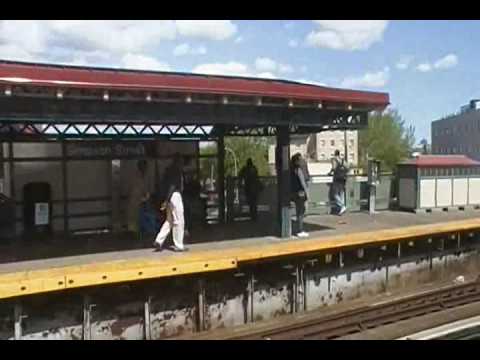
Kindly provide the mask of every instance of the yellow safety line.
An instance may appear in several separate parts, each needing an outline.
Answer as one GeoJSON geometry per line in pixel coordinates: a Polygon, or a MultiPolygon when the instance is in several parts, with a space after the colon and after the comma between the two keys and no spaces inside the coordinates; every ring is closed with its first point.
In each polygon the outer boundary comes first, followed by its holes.
{"type": "Polygon", "coordinates": [[[214,249],[206,251],[198,251],[157,258],[140,258],[109,261],[103,261],[96,263],[0,274],[0,299],[67,289],[149,279],[232,269],[236,269],[239,263],[276,258],[282,256],[307,254],[322,251],[336,251],[350,247],[372,245],[378,243],[384,243],[417,237],[431,236],[460,231],[472,231],[480,229],[480,218],[459,221],[406,227],[346,234],[302,240],[293,240],[234,247],[226,249],[214,249]]]}

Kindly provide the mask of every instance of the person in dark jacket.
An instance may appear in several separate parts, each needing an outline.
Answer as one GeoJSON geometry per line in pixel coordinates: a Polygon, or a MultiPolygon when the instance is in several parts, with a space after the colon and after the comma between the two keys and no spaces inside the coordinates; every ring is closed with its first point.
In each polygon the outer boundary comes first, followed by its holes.
{"type": "Polygon", "coordinates": [[[307,237],[310,235],[304,231],[304,224],[303,222],[305,214],[305,204],[308,199],[307,191],[308,189],[307,184],[305,179],[305,175],[301,165],[301,157],[296,154],[292,157],[291,176],[291,187],[292,199],[295,204],[298,229],[297,236],[300,237],[307,237]]]}
{"type": "MultiPolygon", "coordinates": [[[[308,199],[309,197],[309,191],[311,179],[310,173],[309,173],[307,160],[303,157],[301,153],[297,152],[294,156],[298,157],[300,162],[300,166],[303,172],[306,185],[306,193],[308,199]]],[[[308,210],[308,201],[306,201],[305,204],[305,214],[308,210]]]]}
{"type": "Polygon", "coordinates": [[[250,212],[250,216],[253,221],[257,220],[258,212],[258,198],[261,190],[258,176],[258,172],[251,158],[249,158],[245,166],[241,170],[239,176],[244,186],[245,193],[246,197],[249,207],[250,212]]]}

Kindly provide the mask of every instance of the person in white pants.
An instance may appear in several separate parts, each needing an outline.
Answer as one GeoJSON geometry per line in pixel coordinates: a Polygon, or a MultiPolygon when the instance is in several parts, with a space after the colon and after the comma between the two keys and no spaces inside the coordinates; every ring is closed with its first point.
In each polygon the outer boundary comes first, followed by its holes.
{"type": "Polygon", "coordinates": [[[184,210],[183,202],[181,194],[176,188],[172,194],[168,202],[167,209],[167,218],[161,228],[154,242],[154,247],[160,251],[164,243],[171,231],[172,231],[174,246],[174,251],[184,251],[189,250],[184,247],[183,241],[185,229],[184,210]]]}

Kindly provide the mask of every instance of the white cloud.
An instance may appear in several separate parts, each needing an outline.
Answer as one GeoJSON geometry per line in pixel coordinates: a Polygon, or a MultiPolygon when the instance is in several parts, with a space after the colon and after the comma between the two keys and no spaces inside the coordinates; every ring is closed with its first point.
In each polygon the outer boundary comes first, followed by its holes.
{"type": "Polygon", "coordinates": [[[388,21],[384,20],[313,20],[318,28],[307,35],[306,41],[307,45],[315,47],[323,47],[338,50],[363,50],[368,49],[373,44],[382,40],[384,32],[388,25],[388,21]]]}
{"type": "Polygon", "coordinates": [[[396,64],[396,68],[400,70],[404,70],[408,69],[410,65],[414,58],[413,56],[403,56],[396,64]]]}
{"type": "Polygon", "coordinates": [[[287,64],[279,64],[278,67],[278,71],[283,74],[285,74],[292,73],[294,70],[292,66],[287,64]]]}
{"type": "Polygon", "coordinates": [[[87,66],[93,64],[100,66],[102,65],[107,66],[112,66],[115,62],[109,53],[102,51],[73,51],[72,56],[72,60],[66,63],[73,65],[78,65],[87,66]]]}
{"type": "Polygon", "coordinates": [[[447,69],[452,68],[458,65],[458,57],[454,54],[449,54],[439,59],[432,64],[428,62],[422,63],[417,66],[416,69],[421,72],[427,72],[435,70],[443,70],[447,69]]]}
{"type": "Polygon", "coordinates": [[[389,77],[389,73],[390,69],[386,66],[383,70],[376,72],[366,72],[363,76],[355,77],[349,77],[343,80],[340,87],[353,88],[359,87],[372,88],[379,88],[383,87],[388,83],[389,77]]]}
{"type": "Polygon", "coordinates": [[[10,51],[14,46],[30,53],[37,53],[45,51],[50,35],[48,29],[43,22],[39,21],[11,20],[2,20],[0,23],[0,44],[6,45],[10,46],[10,51]]]}
{"type": "Polygon", "coordinates": [[[224,40],[231,37],[237,33],[237,26],[229,20],[177,20],[176,23],[177,28],[180,35],[185,36],[194,37],[212,40],[224,40]]]}
{"type": "Polygon", "coordinates": [[[25,61],[29,61],[40,60],[34,57],[30,52],[19,46],[12,44],[5,44],[0,46],[0,59],[7,60],[25,61]]]}
{"type": "Polygon", "coordinates": [[[288,45],[289,47],[296,48],[298,45],[298,41],[294,39],[290,39],[292,40],[289,40],[288,45]]]}
{"type": "Polygon", "coordinates": [[[305,84],[320,86],[327,86],[327,84],[322,82],[312,81],[314,80],[303,79],[299,79],[294,81],[305,84]]]}
{"type": "Polygon", "coordinates": [[[189,45],[190,44],[184,43],[179,45],[178,45],[174,48],[173,55],[175,56],[196,55],[203,55],[207,53],[207,49],[203,46],[199,46],[194,48],[189,45]]]}
{"type": "Polygon", "coordinates": [[[147,70],[166,71],[170,71],[171,69],[169,65],[165,63],[161,62],[156,59],[152,57],[146,56],[139,54],[133,54],[127,53],[122,59],[122,64],[125,68],[132,69],[147,70]]]}
{"type": "Polygon", "coordinates": [[[240,43],[244,41],[244,38],[242,36],[238,36],[234,41],[236,43],[240,43]]]}
{"type": "Polygon", "coordinates": [[[263,57],[261,58],[257,58],[255,62],[255,66],[258,71],[276,71],[277,67],[277,63],[273,60],[269,58],[263,57]]]}
{"type": "Polygon", "coordinates": [[[260,72],[262,73],[254,74],[251,76],[256,77],[268,79],[275,79],[278,77],[273,74],[274,73],[268,72],[260,72]]]}
{"type": "Polygon", "coordinates": [[[427,63],[422,63],[418,65],[417,65],[416,69],[421,72],[428,72],[432,70],[432,68],[431,64],[427,63]]]}
{"type": "MultiPolygon", "coordinates": [[[[231,61],[226,63],[209,63],[197,65],[191,72],[196,73],[211,75],[221,75],[234,76],[251,77],[255,77],[269,79],[274,79],[278,78],[274,71],[263,70],[259,70],[257,66],[251,67],[246,64],[240,63],[235,61],[231,61]]],[[[266,62],[264,65],[268,64],[266,62]]]]}
{"type": "Polygon", "coordinates": [[[257,71],[262,72],[268,72],[273,73],[277,72],[281,74],[286,74],[294,72],[294,70],[292,66],[288,64],[285,64],[279,63],[267,57],[261,57],[256,59],[255,63],[255,67],[257,71]]]}
{"type": "MultiPolygon", "coordinates": [[[[165,64],[155,59],[152,55],[159,44],[165,41],[172,41],[179,37],[187,37],[202,38],[212,40],[223,40],[229,38],[237,32],[237,26],[228,20],[196,21],[150,20],[10,20],[0,20],[0,57],[8,60],[42,61],[67,64],[97,65],[118,66],[123,64],[122,58],[132,54],[144,57],[141,59],[153,59],[157,62],[149,61],[145,62],[150,66],[164,68],[165,64]],[[90,55],[95,52],[107,53],[107,57],[101,58],[90,55]]],[[[189,48],[189,54],[201,55],[207,52],[204,46],[189,48]]]]}
{"type": "Polygon", "coordinates": [[[434,67],[437,69],[446,69],[454,67],[458,64],[458,57],[454,54],[449,54],[444,57],[438,60],[434,63],[434,67]]]}
{"type": "Polygon", "coordinates": [[[247,65],[233,61],[226,63],[210,63],[197,65],[192,71],[193,73],[197,73],[211,75],[219,75],[242,76],[251,76],[247,65]]]}
{"type": "Polygon", "coordinates": [[[115,52],[136,52],[143,51],[165,40],[173,40],[176,36],[176,27],[175,22],[166,20],[148,20],[144,21],[128,20],[108,20],[104,21],[96,20],[90,20],[86,21],[78,20],[45,21],[46,26],[59,41],[68,42],[70,46],[87,50],[105,50],[115,52]]]}

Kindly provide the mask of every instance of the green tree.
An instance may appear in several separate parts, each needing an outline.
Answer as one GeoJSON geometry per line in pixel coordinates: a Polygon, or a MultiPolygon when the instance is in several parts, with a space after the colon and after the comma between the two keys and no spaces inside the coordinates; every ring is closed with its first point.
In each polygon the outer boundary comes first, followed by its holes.
{"type": "Polygon", "coordinates": [[[259,176],[265,176],[269,175],[268,154],[268,142],[266,138],[256,137],[230,137],[225,139],[225,146],[232,151],[227,150],[225,156],[225,172],[226,176],[235,176],[235,163],[233,153],[234,153],[237,160],[237,171],[239,172],[241,168],[245,165],[248,158],[251,158],[258,171],[259,176]]]}
{"type": "MultiPolygon", "coordinates": [[[[269,175],[268,155],[268,142],[266,138],[256,137],[229,137],[225,139],[225,145],[226,149],[225,154],[225,176],[235,176],[235,158],[237,162],[237,173],[245,165],[248,158],[251,158],[257,168],[259,176],[265,176],[269,175]]],[[[212,162],[214,162],[214,168],[216,172],[216,158],[207,158],[201,160],[201,173],[204,178],[210,176],[211,166],[212,162]]],[[[201,148],[201,155],[210,155],[217,154],[217,150],[215,145],[201,148]]]]}
{"type": "Polygon", "coordinates": [[[413,126],[407,126],[405,122],[397,111],[392,109],[381,113],[377,112],[369,116],[368,124],[368,128],[359,131],[359,152],[360,166],[366,170],[367,161],[367,157],[372,157],[381,161],[381,165],[382,171],[394,171],[397,163],[409,157],[415,144],[415,139],[414,134],[415,130],[413,126]]]}

